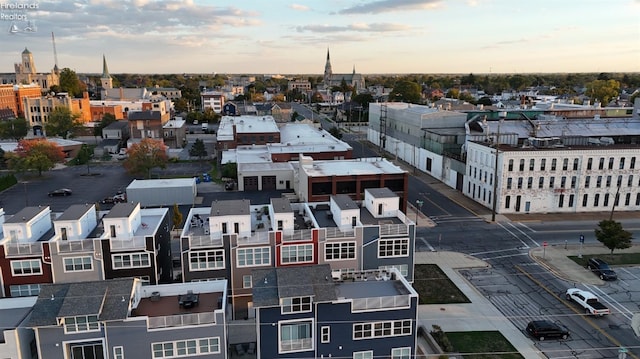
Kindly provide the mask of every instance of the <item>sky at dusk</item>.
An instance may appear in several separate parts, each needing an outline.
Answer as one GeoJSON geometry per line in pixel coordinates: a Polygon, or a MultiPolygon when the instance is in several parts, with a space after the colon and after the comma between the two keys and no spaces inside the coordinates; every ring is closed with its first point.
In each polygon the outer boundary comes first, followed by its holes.
{"type": "Polygon", "coordinates": [[[111,73],[193,73],[322,74],[328,47],[334,73],[350,73],[355,65],[358,73],[491,73],[572,72],[640,72],[640,0],[536,0],[328,0],[306,1],[258,0],[130,0],[22,1],[0,0],[0,73],[14,72],[13,64],[20,61],[20,54],[26,46],[33,54],[38,72],[49,72],[55,63],[51,32],[55,34],[58,63],[59,68],[69,67],[79,73],[101,73],[104,53],[111,73]]]}

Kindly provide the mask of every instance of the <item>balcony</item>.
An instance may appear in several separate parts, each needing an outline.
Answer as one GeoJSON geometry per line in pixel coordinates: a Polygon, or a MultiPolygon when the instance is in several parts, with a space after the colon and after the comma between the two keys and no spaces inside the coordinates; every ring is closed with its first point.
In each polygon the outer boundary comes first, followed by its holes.
{"type": "Polygon", "coordinates": [[[195,248],[212,247],[218,247],[222,246],[222,238],[213,238],[209,235],[189,235],[189,248],[191,249],[195,248]]]}
{"type": "Polygon", "coordinates": [[[410,307],[410,296],[406,295],[397,295],[395,296],[372,297],[368,298],[354,298],[352,304],[352,312],[356,312],[375,311],[382,309],[405,308],[410,307]]]}
{"type": "Polygon", "coordinates": [[[355,236],[355,232],[354,230],[342,231],[339,229],[335,227],[329,227],[324,229],[327,231],[325,232],[326,238],[354,238],[355,236]]]}
{"type": "Polygon", "coordinates": [[[4,244],[6,257],[15,257],[31,255],[41,255],[43,252],[42,243],[21,243],[9,242],[4,244]]]}
{"type": "Polygon", "coordinates": [[[142,249],[146,249],[146,237],[139,236],[135,236],[127,239],[119,239],[111,238],[110,241],[111,250],[114,251],[121,250],[142,249]]]}
{"type": "Polygon", "coordinates": [[[389,236],[408,235],[409,231],[408,230],[409,226],[405,224],[381,224],[380,227],[380,235],[383,236],[389,236]]]}
{"type": "Polygon", "coordinates": [[[148,329],[154,329],[199,325],[208,324],[215,324],[216,322],[214,312],[204,312],[202,313],[194,313],[171,315],[167,316],[149,317],[148,320],[148,329]]]}
{"type": "Polygon", "coordinates": [[[87,252],[91,252],[94,250],[94,246],[93,239],[84,239],[86,240],[65,241],[61,241],[57,243],[59,253],[87,252]]]}
{"type": "Polygon", "coordinates": [[[283,233],[282,237],[284,242],[305,241],[311,241],[313,237],[312,234],[312,230],[295,230],[290,233],[283,233]]]}

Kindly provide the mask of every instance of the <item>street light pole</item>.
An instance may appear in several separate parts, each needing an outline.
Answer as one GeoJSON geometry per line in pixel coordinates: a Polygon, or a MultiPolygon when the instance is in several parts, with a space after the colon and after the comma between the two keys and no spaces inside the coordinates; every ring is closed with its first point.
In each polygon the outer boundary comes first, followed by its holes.
{"type": "Polygon", "coordinates": [[[419,213],[421,212],[421,208],[424,203],[424,202],[418,199],[419,200],[416,200],[417,211],[416,212],[416,220],[415,222],[417,227],[418,223],[419,213]]]}
{"type": "Polygon", "coordinates": [[[506,116],[506,112],[500,112],[499,115],[500,119],[498,125],[496,142],[495,159],[494,173],[493,180],[493,194],[492,213],[491,222],[495,222],[496,217],[498,194],[497,195],[498,187],[498,171],[500,139],[500,133],[501,125],[504,120],[506,116]]]}

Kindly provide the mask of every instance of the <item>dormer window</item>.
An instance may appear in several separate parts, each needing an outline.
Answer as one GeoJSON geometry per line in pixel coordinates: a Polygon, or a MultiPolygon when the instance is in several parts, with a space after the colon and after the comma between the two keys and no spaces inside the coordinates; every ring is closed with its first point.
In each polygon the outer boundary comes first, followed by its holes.
{"type": "Polygon", "coordinates": [[[281,314],[296,313],[302,313],[311,311],[311,307],[312,299],[309,295],[305,297],[297,297],[285,298],[281,299],[281,314]]]}
{"type": "Polygon", "coordinates": [[[98,320],[98,315],[87,315],[85,316],[64,317],[63,321],[65,333],[85,332],[98,331],[100,330],[100,326],[98,320]]]}

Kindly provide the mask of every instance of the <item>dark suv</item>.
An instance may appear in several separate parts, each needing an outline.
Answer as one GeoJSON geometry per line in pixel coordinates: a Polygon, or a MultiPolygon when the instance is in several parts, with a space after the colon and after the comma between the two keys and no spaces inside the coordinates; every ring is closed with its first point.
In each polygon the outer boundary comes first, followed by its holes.
{"type": "Polygon", "coordinates": [[[600,259],[595,257],[589,259],[587,265],[587,269],[591,270],[592,272],[596,274],[603,280],[617,280],[617,274],[611,269],[607,263],[600,259]]]}
{"type": "Polygon", "coordinates": [[[540,320],[538,321],[532,321],[527,324],[526,330],[532,337],[536,338],[541,341],[545,340],[547,338],[556,338],[567,339],[570,333],[566,328],[562,326],[547,320],[540,320]]]}

